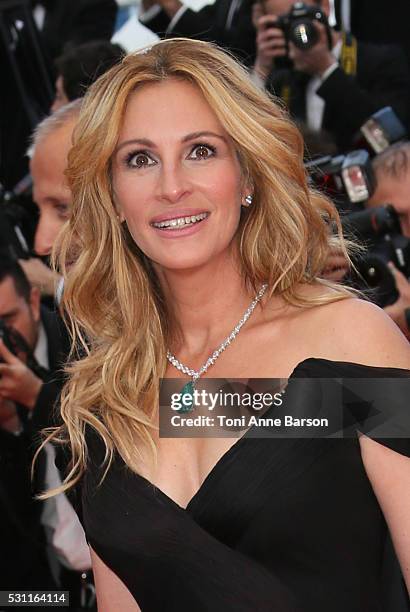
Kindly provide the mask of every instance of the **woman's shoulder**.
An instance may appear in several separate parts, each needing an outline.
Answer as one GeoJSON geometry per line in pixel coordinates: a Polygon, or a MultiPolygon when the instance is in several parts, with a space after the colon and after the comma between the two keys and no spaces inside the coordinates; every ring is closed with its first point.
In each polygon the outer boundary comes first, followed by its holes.
{"type": "Polygon", "coordinates": [[[337,299],[337,295],[330,290],[326,297],[331,300],[326,303],[320,302],[319,296],[324,294],[317,288],[311,288],[310,297],[317,298],[317,305],[304,311],[300,318],[307,330],[308,335],[318,354],[317,356],[336,361],[344,361],[371,366],[410,369],[410,346],[407,340],[393,321],[381,308],[367,301],[354,296],[337,299]]]}

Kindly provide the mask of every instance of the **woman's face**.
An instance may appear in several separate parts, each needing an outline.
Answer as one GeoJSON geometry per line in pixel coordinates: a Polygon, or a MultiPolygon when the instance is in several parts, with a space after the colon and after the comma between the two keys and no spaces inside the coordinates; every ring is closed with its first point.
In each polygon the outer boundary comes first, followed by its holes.
{"type": "Polygon", "coordinates": [[[154,262],[168,269],[191,269],[205,264],[229,250],[240,220],[241,202],[250,192],[243,183],[241,169],[232,141],[196,86],[187,82],[171,79],[159,83],[147,84],[132,94],[127,106],[112,164],[115,201],[121,220],[125,220],[135,243],[154,262]]]}

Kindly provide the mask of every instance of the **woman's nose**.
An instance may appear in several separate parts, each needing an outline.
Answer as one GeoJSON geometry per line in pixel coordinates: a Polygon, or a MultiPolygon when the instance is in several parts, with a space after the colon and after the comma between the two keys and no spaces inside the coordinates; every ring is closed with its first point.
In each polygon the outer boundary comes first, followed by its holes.
{"type": "Polygon", "coordinates": [[[159,198],[173,204],[178,202],[182,198],[189,192],[189,183],[186,171],[180,164],[173,164],[171,165],[163,165],[161,171],[158,183],[158,194],[159,198]]]}

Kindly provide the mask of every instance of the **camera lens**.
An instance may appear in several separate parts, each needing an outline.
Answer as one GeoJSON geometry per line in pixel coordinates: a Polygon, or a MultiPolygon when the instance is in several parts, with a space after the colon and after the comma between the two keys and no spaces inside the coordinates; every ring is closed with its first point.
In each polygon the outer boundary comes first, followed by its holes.
{"type": "Polygon", "coordinates": [[[306,50],[311,48],[317,43],[319,38],[319,34],[312,21],[307,19],[295,20],[292,24],[290,29],[289,36],[290,40],[295,44],[295,46],[302,50],[306,50]]]}

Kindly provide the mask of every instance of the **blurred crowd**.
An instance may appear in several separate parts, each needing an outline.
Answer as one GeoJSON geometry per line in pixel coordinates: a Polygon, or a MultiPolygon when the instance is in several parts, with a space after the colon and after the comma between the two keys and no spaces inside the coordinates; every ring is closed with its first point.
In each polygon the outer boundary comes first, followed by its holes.
{"type": "MultiPolygon", "coordinates": [[[[138,4],[129,0],[42,0],[0,1],[0,57],[3,84],[0,150],[0,441],[1,589],[53,589],[70,590],[70,609],[95,609],[90,558],[83,531],[72,506],[76,501],[63,495],[41,502],[32,498],[35,493],[61,483],[62,476],[54,463],[54,448],[48,444],[38,456],[33,479],[30,468],[41,429],[50,425],[63,381],[61,368],[69,353],[69,338],[58,311],[58,295],[62,288],[58,274],[50,268],[50,255],[60,229],[69,217],[71,196],[64,174],[73,131],[85,92],[92,82],[122,58],[127,51],[110,40],[128,18],[137,20],[160,38],[180,36],[212,41],[226,48],[244,64],[256,86],[277,97],[300,127],[306,141],[306,167],[313,182],[333,199],[339,210],[345,235],[363,245],[349,262],[343,252],[331,251],[322,279],[343,281],[357,288],[384,309],[410,340],[410,41],[407,30],[410,7],[408,0],[396,0],[393,11],[387,12],[382,0],[307,0],[303,3],[286,0],[219,0],[196,11],[179,0],[141,0],[138,4]]],[[[389,610],[403,612],[406,608],[396,602],[389,610]]]]}

